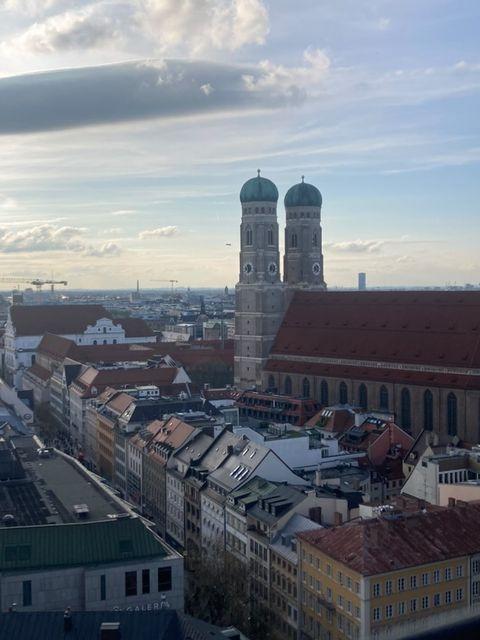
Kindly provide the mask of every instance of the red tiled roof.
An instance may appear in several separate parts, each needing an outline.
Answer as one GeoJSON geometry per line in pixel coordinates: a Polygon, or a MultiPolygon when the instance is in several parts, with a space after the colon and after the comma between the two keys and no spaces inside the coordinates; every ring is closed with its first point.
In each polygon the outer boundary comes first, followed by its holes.
{"type": "Polygon", "coordinates": [[[344,409],[329,408],[327,407],[318,412],[303,425],[307,428],[321,427],[323,430],[338,433],[342,433],[355,424],[355,414],[351,411],[344,409]],[[331,411],[333,415],[325,416],[322,415],[327,409],[331,411]]]}
{"type": "Polygon", "coordinates": [[[147,385],[151,384],[170,391],[172,386],[179,387],[184,387],[183,383],[179,385],[174,385],[174,381],[178,373],[178,369],[174,367],[127,368],[106,369],[98,370],[93,367],[89,367],[76,378],[74,385],[82,391],[85,398],[91,393],[91,389],[94,385],[98,393],[107,387],[119,388],[131,385],[147,385]]]}
{"type": "Polygon", "coordinates": [[[75,358],[76,356],[77,347],[74,341],[52,333],[45,333],[42,338],[37,349],[37,352],[58,360],[60,361],[67,357],[75,358]]]}
{"type": "Polygon", "coordinates": [[[32,375],[41,380],[45,382],[51,378],[51,372],[43,367],[37,363],[35,363],[27,370],[27,374],[32,375]]]}
{"type": "Polygon", "coordinates": [[[143,320],[134,318],[115,318],[101,305],[13,305],[10,309],[10,314],[17,336],[26,335],[42,335],[46,333],[65,335],[83,333],[88,325],[94,325],[99,319],[104,318],[112,319],[116,323],[124,326],[126,337],[139,337],[152,336],[153,332],[143,320]]]}
{"type": "Polygon", "coordinates": [[[418,565],[431,563],[480,552],[480,538],[478,534],[480,526],[480,503],[466,503],[455,508],[418,514],[396,519],[379,518],[360,521],[329,529],[321,529],[297,534],[300,539],[316,547],[322,552],[363,575],[375,575],[418,565]]]}
{"type": "MultiPolygon", "coordinates": [[[[322,357],[406,363],[446,367],[480,367],[480,292],[297,292],[294,297],[285,316],[272,348],[268,370],[274,371],[275,355],[322,357]]],[[[376,370],[370,375],[386,376],[388,371],[376,370]]],[[[392,376],[404,375],[399,371],[392,371],[392,376]]]]}

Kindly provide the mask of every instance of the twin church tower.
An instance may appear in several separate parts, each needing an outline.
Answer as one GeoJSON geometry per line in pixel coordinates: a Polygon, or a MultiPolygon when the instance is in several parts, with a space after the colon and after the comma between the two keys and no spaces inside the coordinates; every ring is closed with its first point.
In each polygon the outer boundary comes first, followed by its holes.
{"type": "Polygon", "coordinates": [[[283,263],[283,281],[280,272],[279,231],[277,216],[278,189],[273,182],[261,176],[258,170],[258,176],[247,181],[241,189],[240,198],[242,209],[240,263],[239,281],[236,288],[235,341],[235,385],[240,389],[262,389],[262,373],[284,314],[295,289],[322,290],[326,288],[323,271],[321,216],[322,198],[320,191],[315,187],[302,181],[289,189],[284,200],[286,215],[285,238],[285,251],[283,263]]]}

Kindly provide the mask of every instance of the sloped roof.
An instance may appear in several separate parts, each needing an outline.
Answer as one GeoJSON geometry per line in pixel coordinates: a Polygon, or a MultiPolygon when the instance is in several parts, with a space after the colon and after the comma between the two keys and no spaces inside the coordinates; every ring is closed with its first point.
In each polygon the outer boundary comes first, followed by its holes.
{"type": "Polygon", "coordinates": [[[49,380],[51,376],[51,372],[37,363],[34,363],[27,371],[27,373],[45,382],[49,380]]]}
{"type": "Polygon", "coordinates": [[[129,518],[83,523],[48,525],[6,528],[0,528],[0,571],[14,571],[38,569],[45,569],[51,567],[76,566],[124,561],[137,558],[164,557],[169,553],[156,536],[143,525],[139,518],[129,518]]]}
{"type": "Polygon", "coordinates": [[[460,506],[443,510],[416,514],[396,519],[379,518],[359,521],[332,528],[300,533],[298,537],[317,548],[322,552],[363,575],[373,575],[393,571],[418,565],[431,563],[480,552],[480,538],[478,534],[480,523],[480,503],[465,503],[460,506]]]}
{"type": "Polygon", "coordinates": [[[184,386],[183,383],[179,385],[174,385],[174,381],[178,373],[178,369],[174,367],[124,368],[101,369],[99,370],[94,367],[89,367],[77,377],[74,384],[84,390],[84,395],[88,395],[92,386],[96,387],[97,391],[102,390],[106,387],[117,387],[136,384],[140,385],[149,384],[155,385],[161,387],[171,387],[172,385],[180,387],[184,386]]]}
{"type": "Polygon", "coordinates": [[[297,292],[291,302],[275,340],[267,367],[269,371],[300,372],[339,377],[364,377],[368,379],[401,379],[410,384],[421,383],[435,385],[464,387],[468,383],[480,386],[480,376],[466,376],[462,372],[454,373],[403,371],[388,368],[378,369],[365,365],[361,367],[321,362],[294,361],[298,357],[342,359],[349,360],[409,364],[463,369],[480,368],[480,292],[453,292],[449,291],[429,292],[321,292],[297,292]],[[279,360],[279,356],[289,356],[289,361],[279,360]]]}

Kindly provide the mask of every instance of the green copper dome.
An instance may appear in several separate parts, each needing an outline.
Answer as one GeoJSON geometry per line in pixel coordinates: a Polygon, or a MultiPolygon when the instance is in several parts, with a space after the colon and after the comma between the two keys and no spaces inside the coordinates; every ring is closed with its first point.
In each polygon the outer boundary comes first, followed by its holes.
{"type": "Polygon", "coordinates": [[[294,207],[309,206],[322,207],[322,197],[320,191],[314,186],[305,182],[302,175],[302,182],[291,187],[287,192],[284,201],[285,207],[294,207]]]}
{"type": "Polygon", "coordinates": [[[279,196],[277,188],[273,182],[260,176],[260,169],[258,172],[258,176],[247,181],[243,186],[240,193],[240,199],[241,203],[262,202],[277,202],[279,196]]]}

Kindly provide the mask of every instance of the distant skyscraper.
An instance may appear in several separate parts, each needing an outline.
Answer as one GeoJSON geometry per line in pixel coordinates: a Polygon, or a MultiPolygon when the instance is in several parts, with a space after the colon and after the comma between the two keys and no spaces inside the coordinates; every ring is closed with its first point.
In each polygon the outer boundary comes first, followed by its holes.
{"type": "Polygon", "coordinates": [[[364,272],[360,272],[358,275],[358,290],[366,290],[367,287],[366,282],[366,273],[364,272]]]}

